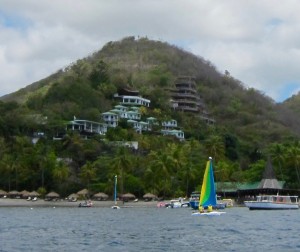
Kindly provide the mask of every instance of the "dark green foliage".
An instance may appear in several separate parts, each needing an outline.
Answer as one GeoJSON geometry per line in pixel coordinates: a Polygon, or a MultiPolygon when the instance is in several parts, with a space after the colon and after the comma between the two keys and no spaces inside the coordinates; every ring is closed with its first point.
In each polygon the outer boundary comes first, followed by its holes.
{"type": "Polygon", "coordinates": [[[139,197],[148,192],[156,193],[161,197],[188,196],[192,190],[199,189],[208,155],[212,155],[216,163],[218,181],[254,182],[260,180],[267,155],[271,151],[277,176],[284,179],[289,187],[300,188],[299,146],[300,124],[297,106],[299,99],[296,95],[282,104],[277,104],[258,90],[245,88],[241,82],[233,78],[228,72],[224,75],[218,72],[210,62],[169,44],[142,38],[137,40],[132,36],[117,42],[110,42],[93,55],[78,61],[62,70],[17,92],[2,98],[7,102],[0,102],[0,173],[0,189],[36,190],[43,187],[46,191],[55,190],[66,196],[88,186],[92,192],[104,191],[111,196],[113,192],[113,179],[116,173],[119,177],[118,191],[132,192],[139,197]],[[186,142],[180,142],[174,137],[161,136],[159,127],[154,127],[151,132],[139,134],[124,120],[120,120],[118,128],[109,128],[106,136],[81,136],[76,132],[66,132],[66,123],[74,118],[101,122],[101,112],[108,112],[117,102],[112,98],[119,88],[127,88],[139,91],[141,96],[151,100],[151,106],[142,113],[143,120],[150,116],[154,116],[160,121],[175,119],[185,133],[186,142]],[[177,112],[170,106],[171,90],[177,77],[182,75],[195,77],[198,91],[203,100],[204,110],[215,122],[214,126],[206,124],[200,114],[177,112]],[[133,150],[123,146],[121,141],[138,141],[138,150],[133,150]],[[43,136],[34,146],[31,137],[38,132],[44,132],[43,136]],[[58,141],[53,141],[53,137],[62,138],[58,141]]]}
{"type": "Polygon", "coordinates": [[[106,83],[109,81],[108,68],[108,67],[101,59],[95,66],[91,72],[89,76],[89,80],[91,81],[91,86],[94,88],[92,89],[97,89],[101,84],[106,83]]]}

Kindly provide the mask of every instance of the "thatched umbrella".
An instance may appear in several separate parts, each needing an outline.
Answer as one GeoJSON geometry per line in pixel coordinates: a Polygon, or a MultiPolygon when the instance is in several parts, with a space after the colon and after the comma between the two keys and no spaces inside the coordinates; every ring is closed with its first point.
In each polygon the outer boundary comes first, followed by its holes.
{"type": "Polygon", "coordinates": [[[93,199],[98,200],[107,200],[108,196],[108,195],[102,192],[100,192],[98,193],[94,195],[93,194],[93,199]]]}
{"type": "Polygon", "coordinates": [[[3,190],[0,190],[0,197],[3,197],[7,195],[7,192],[3,190]]]}
{"type": "Polygon", "coordinates": [[[29,193],[29,196],[32,197],[39,197],[40,195],[38,192],[34,191],[33,191],[29,193]]]}
{"type": "Polygon", "coordinates": [[[157,198],[157,196],[151,193],[147,193],[142,197],[146,200],[153,200],[157,198]]]}
{"type": "Polygon", "coordinates": [[[24,190],[20,192],[22,198],[28,198],[29,196],[29,192],[26,190],[24,190]]]}
{"type": "Polygon", "coordinates": [[[45,197],[45,200],[54,200],[60,198],[60,195],[58,193],[54,192],[52,192],[48,193],[45,197]]]}
{"type": "Polygon", "coordinates": [[[83,189],[80,191],[76,193],[80,196],[86,196],[90,193],[89,192],[87,189],[83,189]]]}
{"type": "Polygon", "coordinates": [[[130,200],[132,200],[136,198],[134,194],[130,193],[127,193],[122,195],[122,199],[125,201],[130,200]]]}
{"type": "Polygon", "coordinates": [[[21,193],[15,190],[14,190],[12,191],[11,191],[8,193],[9,197],[14,198],[20,198],[21,197],[21,193]]]}

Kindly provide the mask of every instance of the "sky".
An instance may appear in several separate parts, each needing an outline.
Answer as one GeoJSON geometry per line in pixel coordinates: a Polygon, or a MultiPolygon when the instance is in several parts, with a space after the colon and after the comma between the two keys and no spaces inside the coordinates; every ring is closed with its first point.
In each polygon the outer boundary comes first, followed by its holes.
{"type": "Polygon", "coordinates": [[[300,90],[300,1],[296,0],[152,0],[16,0],[0,0],[0,96],[14,92],[57,71],[82,58],[86,57],[92,53],[99,50],[110,41],[117,41],[129,36],[145,37],[175,45],[200,57],[212,63],[220,73],[224,73],[226,69],[231,76],[238,80],[246,87],[254,88],[277,102],[281,102],[295,94],[300,90]]]}

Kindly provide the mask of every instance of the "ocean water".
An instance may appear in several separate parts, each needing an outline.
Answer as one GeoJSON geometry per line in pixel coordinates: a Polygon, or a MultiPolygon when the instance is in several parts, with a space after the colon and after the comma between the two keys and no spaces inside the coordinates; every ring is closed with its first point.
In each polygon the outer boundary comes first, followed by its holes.
{"type": "Polygon", "coordinates": [[[219,216],[191,216],[192,210],[188,208],[177,209],[153,208],[122,208],[118,210],[107,208],[35,208],[17,207],[13,208],[3,207],[0,211],[0,251],[107,251],[111,252],[118,251],[126,252],[145,251],[248,251],[300,251],[300,210],[250,211],[244,207],[226,209],[226,214],[219,216]]]}

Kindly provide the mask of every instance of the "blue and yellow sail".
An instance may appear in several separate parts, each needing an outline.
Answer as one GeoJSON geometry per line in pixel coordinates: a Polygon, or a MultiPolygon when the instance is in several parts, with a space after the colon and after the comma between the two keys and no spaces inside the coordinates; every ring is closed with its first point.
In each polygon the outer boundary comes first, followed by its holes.
{"type": "Polygon", "coordinates": [[[217,204],[216,194],[214,180],[213,167],[213,163],[211,157],[207,162],[202,185],[200,199],[199,203],[199,207],[201,206],[206,207],[210,206],[215,207],[217,204]]]}

